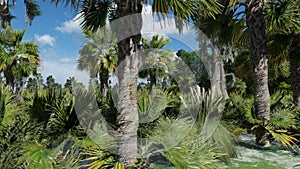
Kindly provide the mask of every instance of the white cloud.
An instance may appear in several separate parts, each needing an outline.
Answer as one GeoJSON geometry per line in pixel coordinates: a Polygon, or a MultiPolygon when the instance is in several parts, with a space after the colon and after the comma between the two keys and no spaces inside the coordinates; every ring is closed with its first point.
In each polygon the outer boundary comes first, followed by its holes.
{"type": "Polygon", "coordinates": [[[35,34],[34,37],[36,42],[43,46],[45,45],[49,45],[53,47],[55,44],[56,39],[52,36],[48,34],[41,35],[35,34]]]}
{"type": "Polygon", "coordinates": [[[63,33],[70,33],[68,34],[77,33],[81,33],[82,31],[81,27],[80,26],[81,21],[82,23],[82,18],[78,17],[80,16],[79,14],[77,15],[71,20],[66,21],[64,22],[59,26],[55,28],[57,30],[63,33]]]}
{"type": "MultiPolygon", "coordinates": [[[[161,34],[177,34],[179,33],[175,25],[175,20],[173,16],[168,16],[164,21],[163,18],[161,18],[159,19],[157,15],[159,13],[152,13],[152,6],[150,5],[145,5],[143,9],[143,14],[142,12],[143,20],[143,27],[142,32],[157,32],[161,34]]],[[[185,27],[183,31],[183,34],[189,32],[190,29],[185,27]]]]}
{"type": "Polygon", "coordinates": [[[69,63],[60,63],[57,61],[43,61],[40,67],[40,71],[45,80],[46,76],[53,75],[53,76],[58,83],[63,84],[65,83],[67,78],[69,77],[73,77],[74,76],[78,82],[81,82],[86,85],[88,84],[88,81],[89,77],[88,72],[84,71],[80,71],[76,70],[76,63],[73,62],[69,63]]]}
{"type": "Polygon", "coordinates": [[[154,35],[155,34],[160,34],[160,35],[170,39],[172,44],[174,41],[179,48],[183,46],[190,48],[192,50],[196,50],[198,47],[198,43],[196,40],[196,31],[192,25],[188,25],[187,27],[184,27],[182,32],[181,35],[176,27],[175,20],[174,16],[169,16],[166,20],[160,19],[158,18],[157,13],[152,14],[152,6],[148,5],[145,5],[143,11],[142,15],[143,17],[143,24],[142,33],[144,37],[150,37],[154,35]]]}
{"type": "Polygon", "coordinates": [[[70,63],[75,61],[75,59],[74,58],[64,57],[60,59],[59,62],[62,63],[70,63]]]}

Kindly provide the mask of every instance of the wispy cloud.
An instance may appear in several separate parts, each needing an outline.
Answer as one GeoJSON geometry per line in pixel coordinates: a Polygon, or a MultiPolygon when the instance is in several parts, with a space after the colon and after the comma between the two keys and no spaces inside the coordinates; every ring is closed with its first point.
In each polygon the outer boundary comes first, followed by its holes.
{"type": "Polygon", "coordinates": [[[76,15],[72,20],[69,20],[64,22],[59,26],[55,28],[57,30],[63,33],[70,33],[68,34],[77,33],[81,33],[82,31],[81,27],[80,26],[81,21],[82,23],[82,19],[78,16],[80,15],[76,15]]]}
{"type": "Polygon", "coordinates": [[[152,14],[152,6],[150,5],[145,5],[143,9],[143,14],[142,12],[143,20],[143,24],[142,33],[144,37],[150,37],[154,35],[154,34],[158,34],[167,38],[171,38],[171,43],[175,43],[178,48],[185,46],[185,48],[189,48],[191,50],[195,50],[198,48],[198,44],[196,40],[196,32],[197,32],[192,25],[190,25],[184,26],[181,35],[176,27],[175,17],[171,16],[170,16],[164,20],[157,17],[157,13],[152,14]]]}
{"type": "Polygon", "coordinates": [[[58,61],[61,63],[71,63],[75,61],[75,58],[65,57],[62,58],[58,61]]]}
{"type": "Polygon", "coordinates": [[[55,37],[52,36],[48,34],[41,35],[35,34],[34,37],[36,42],[43,46],[50,45],[52,48],[55,44],[55,40],[56,41],[55,37]]]}
{"type": "Polygon", "coordinates": [[[76,68],[76,64],[72,62],[70,63],[59,63],[56,61],[45,61],[41,63],[40,71],[45,79],[48,75],[53,75],[53,76],[58,83],[63,84],[65,83],[67,78],[69,77],[73,77],[73,76],[80,82],[81,82],[86,85],[88,84],[89,77],[88,72],[84,71],[78,71],[76,68]]]}

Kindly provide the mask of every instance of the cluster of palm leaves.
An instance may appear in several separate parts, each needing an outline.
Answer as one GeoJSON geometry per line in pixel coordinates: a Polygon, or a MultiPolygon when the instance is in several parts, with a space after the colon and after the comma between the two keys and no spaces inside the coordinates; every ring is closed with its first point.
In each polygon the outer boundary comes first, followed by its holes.
{"type": "Polygon", "coordinates": [[[1,50],[0,67],[0,72],[3,73],[7,85],[10,86],[11,90],[17,93],[23,88],[26,80],[31,74],[35,73],[40,62],[38,46],[33,42],[22,42],[23,37],[25,33],[25,30],[20,31],[11,29],[7,24],[5,30],[2,30],[0,34],[1,47],[0,52],[1,50]]]}

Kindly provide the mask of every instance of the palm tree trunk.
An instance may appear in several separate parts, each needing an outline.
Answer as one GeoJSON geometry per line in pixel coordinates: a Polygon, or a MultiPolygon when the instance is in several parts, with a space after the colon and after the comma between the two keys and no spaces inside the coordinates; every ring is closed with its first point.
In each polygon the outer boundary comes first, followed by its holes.
{"type": "Polygon", "coordinates": [[[299,60],[300,52],[300,34],[296,34],[298,35],[295,35],[292,43],[289,55],[290,61],[290,73],[291,83],[293,94],[295,104],[300,108],[300,58],[299,60]]]}
{"type": "Polygon", "coordinates": [[[105,98],[107,95],[108,82],[109,76],[109,71],[106,69],[102,69],[102,71],[100,75],[100,89],[102,93],[102,94],[105,98]]]}
{"type": "Polygon", "coordinates": [[[118,113],[117,117],[118,135],[118,149],[119,161],[125,164],[125,166],[131,166],[135,164],[137,159],[138,153],[138,146],[137,135],[139,120],[137,102],[136,96],[137,90],[138,68],[139,61],[138,57],[140,48],[139,44],[141,39],[142,19],[142,15],[141,15],[143,4],[143,0],[134,0],[130,1],[126,0],[117,1],[117,18],[121,18],[117,22],[113,29],[115,29],[118,37],[118,60],[119,64],[118,69],[119,91],[118,98],[118,113]]]}
{"type": "Polygon", "coordinates": [[[216,46],[212,46],[210,42],[205,38],[207,37],[201,37],[204,35],[200,34],[199,33],[198,38],[200,51],[201,61],[205,66],[205,68],[210,78],[212,97],[213,98],[217,100],[221,98],[225,100],[229,98],[228,95],[226,88],[226,80],[224,68],[224,64],[217,47],[216,46]],[[209,54],[208,49],[212,49],[212,54],[209,54]]]}
{"type": "MultiPolygon", "coordinates": [[[[157,81],[157,79],[155,73],[150,72],[150,88],[152,92],[154,92],[156,87],[157,81]]],[[[152,70],[155,71],[156,73],[156,70],[152,70]]]]}
{"type": "MultiPolygon", "coordinates": [[[[254,95],[255,99],[254,104],[254,113],[256,117],[262,121],[262,126],[266,126],[266,125],[270,119],[270,97],[268,83],[268,70],[267,47],[267,41],[266,26],[264,18],[262,2],[261,0],[247,0],[246,15],[246,22],[249,30],[250,40],[250,47],[252,66],[254,77],[255,92],[254,95]]],[[[256,142],[259,144],[265,144],[264,138],[266,133],[264,132],[257,132],[256,137],[256,142]]]]}
{"type": "Polygon", "coordinates": [[[221,58],[217,48],[215,47],[213,47],[213,49],[211,61],[211,78],[211,89],[213,98],[217,99],[221,97],[225,100],[229,98],[226,87],[226,80],[225,76],[224,63],[222,58],[221,58]]]}
{"type": "Polygon", "coordinates": [[[11,72],[11,66],[8,66],[4,71],[4,75],[6,80],[6,84],[11,91],[13,92],[14,90],[15,85],[14,84],[14,78],[11,72]]]}

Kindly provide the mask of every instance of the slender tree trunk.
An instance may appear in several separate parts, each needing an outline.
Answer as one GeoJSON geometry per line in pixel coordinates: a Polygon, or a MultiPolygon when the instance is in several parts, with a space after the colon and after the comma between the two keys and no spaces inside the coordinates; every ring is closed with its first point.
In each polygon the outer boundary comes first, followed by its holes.
{"type": "Polygon", "coordinates": [[[105,98],[107,95],[108,83],[109,75],[109,71],[105,69],[105,71],[103,68],[102,72],[103,71],[100,75],[100,89],[102,93],[102,94],[105,98]]]}
{"type": "MultiPolygon", "coordinates": [[[[156,75],[150,72],[150,88],[152,92],[154,92],[156,87],[157,81],[156,75]]],[[[154,71],[156,71],[155,69],[154,71]]]]}
{"type": "Polygon", "coordinates": [[[11,66],[8,66],[6,69],[5,67],[4,74],[6,80],[6,84],[11,91],[13,92],[14,90],[14,86],[15,88],[14,83],[14,78],[11,72],[11,66]]]}
{"type": "Polygon", "coordinates": [[[213,47],[213,51],[211,61],[211,83],[211,87],[213,98],[219,98],[221,97],[225,100],[229,98],[226,87],[226,80],[224,67],[224,63],[222,58],[221,58],[217,48],[213,47]]]}
{"type": "Polygon", "coordinates": [[[118,68],[119,91],[118,98],[118,108],[117,123],[119,136],[118,137],[118,149],[119,161],[124,163],[126,167],[127,166],[131,166],[135,164],[137,159],[138,154],[138,150],[137,133],[139,121],[137,102],[136,96],[137,90],[138,69],[139,59],[138,55],[139,55],[141,35],[142,23],[142,15],[141,15],[143,4],[143,0],[118,0],[117,3],[117,18],[119,18],[116,25],[112,28],[117,30],[118,42],[118,60],[119,64],[118,68]]]}
{"type": "Polygon", "coordinates": [[[2,89],[0,89],[0,127],[2,125],[2,121],[4,117],[5,109],[5,95],[3,93],[2,89]]]}
{"type": "MultiPolygon", "coordinates": [[[[267,40],[266,27],[263,10],[262,0],[247,0],[246,15],[246,20],[249,31],[250,39],[250,47],[252,67],[254,75],[254,79],[255,91],[254,95],[255,99],[254,104],[254,113],[256,117],[262,121],[262,126],[266,126],[270,118],[270,97],[268,83],[268,70],[267,47],[267,40]]],[[[256,140],[257,144],[261,144],[261,145],[265,144],[265,139],[266,132],[257,131],[256,136],[256,140]]]]}
{"type": "Polygon", "coordinates": [[[217,47],[216,46],[212,46],[210,42],[209,43],[206,37],[200,37],[202,36],[200,33],[198,38],[200,51],[201,60],[204,65],[207,72],[210,78],[211,87],[212,97],[213,98],[217,100],[220,98],[224,99],[228,99],[228,94],[226,88],[226,80],[224,68],[224,64],[217,47]],[[209,47],[212,51],[212,54],[209,54],[208,49],[209,47]]]}
{"type": "Polygon", "coordinates": [[[296,34],[298,35],[295,35],[292,43],[289,55],[290,61],[290,71],[291,83],[293,94],[295,104],[300,108],[300,34],[296,34]]]}

